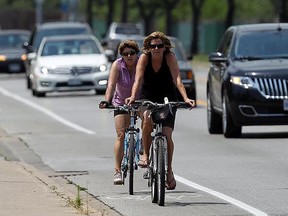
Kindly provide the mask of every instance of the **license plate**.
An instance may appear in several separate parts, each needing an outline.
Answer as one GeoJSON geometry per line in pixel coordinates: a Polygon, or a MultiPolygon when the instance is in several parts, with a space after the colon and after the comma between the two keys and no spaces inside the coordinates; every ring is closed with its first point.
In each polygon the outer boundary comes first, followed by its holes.
{"type": "Polygon", "coordinates": [[[283,100],[283,107],[284,111],[288,111],[288,100],[283,100]]]}
{"type": "Polygon", "coordinates": [[[16,72],[16,71],[20,71],[21,70],[21,66],[18,64],[11,64],[8,66],[9,68],[8,67],[9,71],[16,72]]]}
{"type": "Polygon", "coordinates": [[[82,81],[78,79],[71,79],[68,81],[68,85],[71,86],[77,86],[82,85],[82,81]]]}

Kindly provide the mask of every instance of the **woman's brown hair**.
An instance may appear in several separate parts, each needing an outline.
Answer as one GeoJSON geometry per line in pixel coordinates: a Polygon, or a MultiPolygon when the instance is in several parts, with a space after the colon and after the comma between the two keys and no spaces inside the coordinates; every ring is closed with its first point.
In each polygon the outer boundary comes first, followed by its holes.
{"type": "Polygon", "coordinates": [[[164,33],[157,31],[156,31],[152,33],[145,38],[143,43],[143,47],[142,49],[144,53],[148,53],[150,49],[150,44],[152,39],[161,39],[164,45],[166,51],[170,51],[170,49],[174,47],[172,45],[170,41],[170,40],[164,33]]]}
{"type": "Polygon", "coordinates": [[[138,44],[133,40],[127,40],[123,41],[119,44],[118,51],[121,56],[125,48],[127,48],[127,47],[136,50],[134,51],[138,54],[140,50],[138,44]]]}

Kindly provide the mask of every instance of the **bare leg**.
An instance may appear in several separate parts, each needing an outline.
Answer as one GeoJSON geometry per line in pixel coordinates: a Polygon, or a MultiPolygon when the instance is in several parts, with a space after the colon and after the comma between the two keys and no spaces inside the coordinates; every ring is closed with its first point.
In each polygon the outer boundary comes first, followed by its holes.
{"type": "Polygon", "coordinates": [[[149,157],[149,152],[152,139],[151,136],[152,128],[153,130],[151,119],[149,116],[150,111],[146,111],[143,113],[142,124],[143,128],[142,129],[142,140],[144,148],[144,153],[143,151],[142,159],[140,160],[147,161],[149,157]]]}
{"type": "Polygon", "coordinates": [[[168,158],[167,165],[168,163],[167,171],[168,173],[172,173],[172,164],[174,149],[174,143],[172,139],[172,135],[173,129],[169,127],[163,127],[163,134],[166,135],[167,141],[167,150],[168,158]]]}
{"type": "Polygon", "coordinates": [[[129,125],[129,115],[126,115],[123,114],[115,116],[114,120],[115,120],[116,138],[114,146],[114,151],[115,165],[115,169],[119,171],[121,171],[121,163],[123,158],[124,152],[124,144],[123,146],[125,135],[125,127],[126,129],[129,125]]]}

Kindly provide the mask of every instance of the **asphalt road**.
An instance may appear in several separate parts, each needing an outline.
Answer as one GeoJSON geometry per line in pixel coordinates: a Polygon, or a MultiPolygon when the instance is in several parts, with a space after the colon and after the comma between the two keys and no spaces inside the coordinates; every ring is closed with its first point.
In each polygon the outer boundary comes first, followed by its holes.
{"type": "Polygon", "coordinates": [[[75,184],[86,188],[91,195],[114,209],[121,215],[129,216],[146,215],[193,215],[202,216],[288,215],[288,163],[287,159],[288,147],[288,126],[254,127],[243,128],[243,137],[236,139],[226,139],[221,135],[210,135],[207,130],[206,119],[205,86],[207,67],[195,67],[198,95],[198,107],[190,111],[186,110],[178,110],[174,138],[175,143],[174,172],[176,174],[177,186],[176,190],[167,192],[166,197],[165,207],[160,207],[151,203],[150,190],[147,186],[147,181],[142,178],[143,169],[136,171],[135,184],[135,196],[128,195],[128,184],[121,186],[113,186],[113,144],[115,135],[113,121],[113,114],[106,110],[98,110],[98,103],[103,99],[103,95],[95,96],[93,92],[57,93],[49,94],[44,98],[35,98],[26,88],[24,76],[18,75],[14,76],[0,75],[0,127],[8,133],[19,138],[23,142],[23,146],[5,146],[9,155],[10,159],[19,159],[27,162],[40,169],[53,168],[55,176],[62,176],[75,184]]]}

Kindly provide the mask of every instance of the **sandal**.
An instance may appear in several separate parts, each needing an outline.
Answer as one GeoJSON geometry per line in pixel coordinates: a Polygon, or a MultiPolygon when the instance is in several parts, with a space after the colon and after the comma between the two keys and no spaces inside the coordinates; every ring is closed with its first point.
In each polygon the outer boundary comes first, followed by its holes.
{"type": "Polygon", "coordinates": [[[169,182],[168,178],[169,174],[167,172],[167,174],[166,189],[169,190],[174,190],[176,187],[176,180],[175,180],[173,172],[172,173],[172,177],[169,182]]]}
{"type": "Polygon", "coordinates": [[[148,166],[148,160],[147,159],[145,160],[139,160],[138,165],[139,167],[143,168],[147,168],[148,166]]]}

